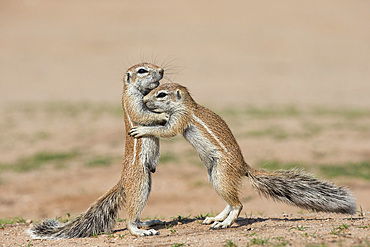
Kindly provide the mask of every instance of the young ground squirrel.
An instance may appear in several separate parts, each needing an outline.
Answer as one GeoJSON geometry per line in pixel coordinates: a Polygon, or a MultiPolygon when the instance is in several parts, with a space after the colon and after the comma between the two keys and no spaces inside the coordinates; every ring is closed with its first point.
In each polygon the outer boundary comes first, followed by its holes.
{"type": "Polygon", "coordinates": [[[138,226],[149,226],[159,222],[155,221],[141,223],[139,218],[148,198],[151,187],[151,176],[150,172],[154,172],[159,159],[159,139],[154,137],[136,139],[128,135],[128,131],[136,124],[149,125],[164,123],[167,119],[165,112],[158,114],[148,110],[143,102],[143,97],[153,89],[159,85],[159,81],[163,78],[164,70],[158,66],[148,63],[141,63],[128,69],[125,75],[124,82],[122,101],[126,131],[125,152],[122,164],[122,171],[120,180],[114,187],[92,204],[88,210],[80,215],[75,219],[63,225],[59,221],[52,219],[47,220],[33,227],[29,232],[32,238],[41,239],[51,239],[66,238],[85,237],[97,234],[110,232],[114,226],[117,219],[120,208],[125,206],[128,217],[127,222],[127,227],[131,234],[138,236],[154,235],[159,233],[153,229],[148,230],[138,229],[138,226]]]}
{"type": "Polygon", "coordinates": [[[238,197],[239,187],[243,176],[248,176],[253,188],[261,195],[306,209],[318,211],[354,214],[356,209],[355,200],[347,189],[320,180],[312,176],[296,170],[270,172],[263,170],[255,170],[245,162],[239,147],[232,133],[222,118],[208,109],[199,105],[194,101],[185,87],[174,83],[162,84],[143,98],[144,102],[153,112],[169,114],[169,121],[163,126],[140,126],[132,128],[129,134],[137,138],[146,136],[167,137],[172,137],[180,133],[190,142],[197,151],[201,159],[208,171],[209,179],[219,195],[227,204],[226,208],[216,217],[208,217],[204,220],[204,224],[212,224],[211,228],[225,228],[230,226],[237,218],[242,208],[242,204],[238,197]]]}

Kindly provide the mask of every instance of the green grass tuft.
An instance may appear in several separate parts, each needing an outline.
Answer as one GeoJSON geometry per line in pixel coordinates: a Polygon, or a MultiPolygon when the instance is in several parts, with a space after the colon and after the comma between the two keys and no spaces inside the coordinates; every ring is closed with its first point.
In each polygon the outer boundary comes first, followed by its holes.
{"type": "Polygon", "coordinates": [[[361,178],[366,180],[370,180],[370,161],[351,162],[347,163],[339,164],[308,164],[297,162],[290,162],[286,163],[274,160],[276,161],[262,161],[258,163],[258,167],[268,170],[280,170],[278,169],[289,170],[295,168],[303,168],[307,170],[312,170],[317,169],[319,173],[323,176],[330,178],[337,177],[342,177],[361,178]]]}
{"type": "Polygon", "coordinates": [[[70,152],[39,152],[30,156],[31,157],[22,158],[15,162],[10,164],[0,163],[0,171],[7,171],[7,170],[19,172],[25,172],[38,169],[49,164],[53,164],[60,167],[65,162],[78,156],[80,154],[74,150],[70,152]]]}
{"type": "Polygon", "coordinates": [[[288,132],[279,126],[270,126],[265,129],[261,130],[255,130],[249,131],[245,133],[246,136],[257,137],[273,137],[271,138],[276,139],[280,140],[285,139],[289,136],[288,132]]]}
{"type": "Polygon", "coordinates": [[[213,213],[205,213],[207,214],[200,213],[199,215],[195,216],[195,219],[199,220],[203,220],[207,217],[213,217],[214,216],[213,213]]]}
{"type": "Polygon", "coordinates": [[[168,151],[163,153],[160,156],[159,163],[178,163],[179,159],[178,159],[177,155],[176,155],[173,153],[168,151]]]}
{"type": "Polygon", "coordinates": [[[4,227],[4,225],[20,223],[26,223],[26,220],[24,218],[20,217],[12,217],[14,218],[10,218],[0,219],[0,228],[4,227]]]}
{"type": "Polygon", "coordinates": [[[186,222],[190,220],[190,216],[192,215],[185,216],[179,215],[176,217],[170,217],[173,219],[179,221],[177,222],[182,222],[182,223],[186,222]]]}
{"type": "Polygon", "coordinates": [[[335,235],[339,235],[344,231],[349,229],[349,226],[346,224],[341,224],[340,226],[336,227],[333,226],[333,228],[330,233],[330,234],[335,235]]]}
{"type": "Polygon", "coordinates": [[[100,116],[106,114],[119,117],[123,117],[123,111],[120,105],[108,103],[77,102],[52,101],[45,103],[30,103],[20,104],[16,106],[17,111],[30,115],[38,113],[44,113],[50,116],[56,116],[75,117],[84,114],[88,114],[94,116],[100,116]]]}
{"type": "Polygon", "coordinates": [[[288,230],[290,230],[295,229],[299,231],[303,231],[307,229],[309,227],[305,227],[302,225],[297,225],[297,226],[289,228],[288,230]]]}
{"type": "Polygon", "coordinates": [[[225,246],[228,247],[237,247],[237,245],[231,240],[226,240],[226,242],[225,246]]]}
{"type": "Polygon", "coordinates": [[[311,110],[312,114],[320,116],[332,116],[343,117],[349,119],[361,118],[368,117],[370,116],[370,110],[366,109],[332,109],[316,108],[316,109],[311,110]]]}
{"type": "Polygon", "coordinates": [[[295,168],[302,168],[303,166],[304,165],[297,162],[292,162],[286,163],[278,161],[274,160],[276,161],[262,161],[258,163],[258,167],[262,168],[263,169],[270,170],[272,171],[281,169],[285,170],[289,170],[295,168]]]}
{"type": "Polygon", "coordinates": [[[251,244],[258,245],[264,245],[268,244],[268,243],[270,239],[268,238],[257,237],[252,239],[251,240],[251,244]]]}
{"type": "Polygon", "coordinates": [[[175,244],[171,245],[171,247],[178,247],[186,245],[183,243],[173,243],[175,244]]]}
{"type": "Polygon", "coordinates": [[[336,117],[340,117],[350,119],[370,117],[370,109],[344,109],[340,108],[338,109],[320,108],[302,109],[298,109],[296,106],[281,106],[280,107],[272,106],[259,107],[251,106],[239,107],[231,106],[223,109],[218,113],[222,116],[235,116],[246,115],[255,118],[260,118],[293,117],[297,117],[305,115],[320,116],[336,117]]]}
{"type": "Polygon", "coordinates": [[[66,215],[64,216],[56,217],[56,220],[61,221],[59,222],[65,223],[71,220],[71,215],[70,213],[66,213],[66,215]]]}
{"type": "Polygon", "coordinates": [[[345,164],[335,165],[320,165],[319,168],[320,172],[325,176],[330,178],[342,176],[347,177],[361,178],[366,180],[370,180],[370,161],[363,161],[357,163],[353,162],[345,164]]]}
{"type": "Polygon", "coordinates": [[[86,162],[86,166],[91,167],[100,167],[109,166],[113,164],[114,162],[118,162],[118,160],[122,157],[104,156],[97,156],[92,158],[86,162]]]}

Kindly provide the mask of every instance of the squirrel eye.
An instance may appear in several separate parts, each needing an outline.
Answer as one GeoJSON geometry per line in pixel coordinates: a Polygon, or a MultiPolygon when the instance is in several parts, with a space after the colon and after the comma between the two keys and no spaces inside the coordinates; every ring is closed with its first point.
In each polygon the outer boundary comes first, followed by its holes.
{"type": "Polygon", "coordinates": [[[162,98],[166,96],[167,96],[167,94],[163,92],[159,93],[159,95],[158,93],[157,98],[162,98]]]}
{"type": "Polygon", "coordinates": [[[137,71],[139,74],[147,73],[148,71],[144,69],[143,70],[142,68],[137,71]]]}

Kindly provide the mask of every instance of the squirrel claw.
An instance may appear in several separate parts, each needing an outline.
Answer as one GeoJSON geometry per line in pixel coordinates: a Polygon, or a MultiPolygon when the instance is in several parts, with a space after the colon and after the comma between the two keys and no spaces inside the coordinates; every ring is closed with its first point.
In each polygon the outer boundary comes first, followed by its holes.
{"type": "Polygon", "coordinates": [[[159,235],[159,232],[153,229],[146,230],[144,229],[138,229],[136,225],[129,225],[128,228],[132,235],[139,236],[148,236],[159,235]]]}
{"type": "Polygon", "coordinates": [[[131,129],[128,133],[129,135],[136,138],[139,137],[139,132],[138,134],[137,129],[138,128],[135,127],[131,128],[131,129]]]}
{"type": "Polygon", "coordinates": [[[227,228],[231,225],[223,222],[219,222],[217,221],[215,222],[214,222],[210,228],[211,229],[222,229],[227,228]]]}
{"type": "Polygon", "coordinates": [[[144,128],[147,128],[142,126],[139,126],[131,128],[131,130],[127,133],[131,136],[137,138],[141,137],[146,136],[146,129],[144,128]]]}
{"type": "Polygon", "coordinates": [[[149,229],[151,230],[145,230],[142,232],[142,236],[148,236],[159,235],[159,232],[153,229],[149,229]]]}

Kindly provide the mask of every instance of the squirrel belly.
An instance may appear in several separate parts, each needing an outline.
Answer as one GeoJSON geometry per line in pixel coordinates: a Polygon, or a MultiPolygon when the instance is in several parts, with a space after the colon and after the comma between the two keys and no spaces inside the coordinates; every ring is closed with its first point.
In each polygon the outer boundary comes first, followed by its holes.
{"type": "Polygon", "coordinates": [[[142,150],[141,154],[142,158],[142,163],[148,168],[151,173],[155,173],[157,164],[158,164],[159,158],[159,138],[151,137],[145,137],[147,138],[142,138],[142,150]]]}

